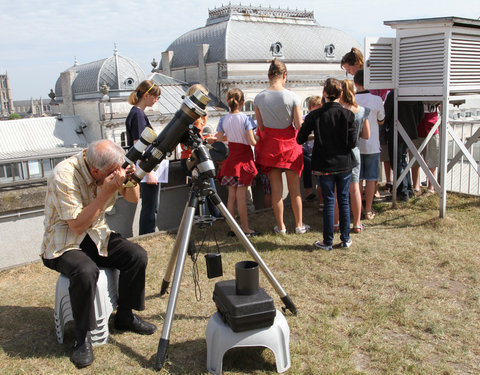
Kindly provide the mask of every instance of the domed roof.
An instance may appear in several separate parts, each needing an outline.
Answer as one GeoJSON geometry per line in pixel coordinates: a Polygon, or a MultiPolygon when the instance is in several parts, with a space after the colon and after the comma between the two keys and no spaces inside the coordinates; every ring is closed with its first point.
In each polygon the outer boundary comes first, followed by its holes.
{"type": "Polygon", "coordinates": [[[171,68],[198,65],[197,49],[191,47],[201,44],[210,44],[206,62],[240,62],[244,61],[253,62],[257,61],[264,62],[275,56],[281,57],[284,62],[294,61],[311,62],[335,62],[339,63],[343,55],[350,51],[352,47],[361,48],[360,43],[351,36],[344,32],[333,28],[320,26],[313,17],[313,12],[297,11],[257,7],[251,7],[229,5],[210,11],[206,26],[188,32],[177,39],[168,47],[167,51],[174,51],[171,68]]]}
{"type": "MultiPolygon", "coordinates": [[[[141,81],[145,80],[145,73],[136,62],[128,58],[118,55],[115,50],[114,55],[108,58],[80,65],[75,65],[66,70],[75,72],[75,76],[72,85],[72,94],[74,99],[83,99],[100,98],[104,95],[100,91],[100,87],[105,83],[109,88],[108,96],[112,97],[129,95],[131,91],[135,89],[141,81]]],[[[56,81],[55,91],[56,97],[63,97],[62,92],[61,77],[56,81]]]]}

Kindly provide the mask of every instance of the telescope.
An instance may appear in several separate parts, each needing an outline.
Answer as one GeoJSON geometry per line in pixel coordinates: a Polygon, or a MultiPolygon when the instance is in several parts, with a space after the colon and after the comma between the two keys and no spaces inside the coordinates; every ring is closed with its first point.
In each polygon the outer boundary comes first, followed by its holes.
{"type": "Polygon", "coordinates": [[[123,166],[125,169],[129,164],[133,164],[140,160],[140,162],[135,172],[126,180],[137,183],[141,181],[145,175],[152,171],[162,160],[171,153],[178,144],[187,142],[190,125],[201,116],[207,115],[205,109],[210,99],[203,91],[198,90],[189,97],[185,97],[180,109],[177,111],[172,119],[157,137],[152,140],[155,134],[151,129],[147,128],[143,131],[140,138],[128,152],[125,157],[126,160],[123,166]]]}

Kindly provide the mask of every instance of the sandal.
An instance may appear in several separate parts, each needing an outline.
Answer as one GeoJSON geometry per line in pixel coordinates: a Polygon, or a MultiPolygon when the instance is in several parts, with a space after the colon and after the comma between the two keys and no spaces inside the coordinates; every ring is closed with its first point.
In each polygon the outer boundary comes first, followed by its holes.
{"type": "Polygon", "coordinates": [[[362,224],[358,226],[353,226],[353,230],[352,228],[353,233],[358,233],[356,234],[363,232],[361,231],[365,231],[365,226],[362,222],[362,224]]]}
{"type": "Polygon", "coordinates": [[[369,212],[365,212],[364,217],[366,220],[370,220],[374,219],[375,215],[376,214],[372,211],[367,211],[369,212]]]}

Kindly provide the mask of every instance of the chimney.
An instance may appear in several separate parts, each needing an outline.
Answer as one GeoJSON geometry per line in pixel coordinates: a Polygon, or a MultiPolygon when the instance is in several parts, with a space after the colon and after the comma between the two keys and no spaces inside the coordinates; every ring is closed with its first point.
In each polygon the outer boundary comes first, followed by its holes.
{"type": "Polygon", "coordinates": [[[75,71],[68,70],[60,74],[61,82],[63,102],[63,109],[62,114],[67,115],[74,115],[73,100],[73,96],[72,87],[75,75],[76,75],[75,71]]]}
{"type": "Polygon", "coordinates": [[[198,64],[199,74],[198,79],[201,84],[205,87],[208,87],[207,81],[206,62],[207,56],[209,49],[209,44],[201,44],[197,46],[198,60],[198,64]]]}
{"type": "Polygon", "coordinates": [[[166,52],[162,52],[162,57],[161,64],[162,74],[166,75],[171,77],[171,66],[174,54],[174,52],[172,51],[164,51],[166,52]]]}

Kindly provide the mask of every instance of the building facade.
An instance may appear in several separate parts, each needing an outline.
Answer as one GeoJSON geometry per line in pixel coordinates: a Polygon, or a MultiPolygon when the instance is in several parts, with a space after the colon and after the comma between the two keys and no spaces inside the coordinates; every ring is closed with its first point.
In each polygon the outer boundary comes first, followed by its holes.
{"type": "Polygon", "coordinates": [[[166,51],[162,53],[162,57],[158,72],[188,82],[200,82],[219,98],[223,99],[230,88],[236,87],[244,90],[246,102],[245,110],[253,110],[253,100],[256,94],[268,86],[267,73],[270,61],[274,58],[280,59],[286,64],[288,72],[287,87],[298,95],[306,110],[306,101],[310,96],[321,94],[324,81],[328,76],[343,79],[347,76],[340,66],[341,57],[353,47],[361,49],[361,45],[351,36],[342,31],[320,25],[315,21],[313,12],[246,6],[227,5],[211,10],[205,26],[186,33],[172,42],[166,51]]]}
{"type": "Polygon", "coordinates": [[[3,74],[0,74],[0,117],[7,117],[14,112],[14,106],[10,87],[9,78],[7,73],[3,74]]]}

